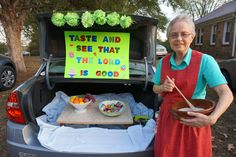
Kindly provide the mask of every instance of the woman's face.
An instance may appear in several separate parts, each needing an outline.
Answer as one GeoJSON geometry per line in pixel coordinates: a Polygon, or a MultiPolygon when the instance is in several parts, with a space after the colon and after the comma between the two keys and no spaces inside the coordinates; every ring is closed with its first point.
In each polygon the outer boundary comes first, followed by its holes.
{"type": "Polygon", "coordinates": [[[172,27],[170,31],[169,37],[168,37],[170,45],[173,51],[177,53],[178,54],[186,54],[189,47],[194,38],[194,36],[191,29],[191,25],[190,27],[185,21],[177,21],[172,27]]]}

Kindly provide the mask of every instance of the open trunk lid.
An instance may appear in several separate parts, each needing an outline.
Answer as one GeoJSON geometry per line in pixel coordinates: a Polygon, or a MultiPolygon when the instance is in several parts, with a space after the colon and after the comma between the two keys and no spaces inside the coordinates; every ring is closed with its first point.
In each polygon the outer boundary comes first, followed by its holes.
{"type": "Polygon", "coordinates": [[[147,57],[148,62],[153,62],[155,57],[155,52],[157,24],[157,20],[149,17],[139,16],[135,15],[131,15],[132,20],[134,21],[132,25],[128,28],[124,29],[119,26],[110,26],[106,24],[102,26],[95,24],[89,28],[84,28],[81,24],[75,27],[72,27],[66,24],[64,26],[60,27],[55,26],[51,21],[52,14],[48,13],[49,14],[39,14],[38,17],[40,32],[40,56],[43,58],[49,58],[49,55],[52,54],[54,58],[60,58],[65,57],[65,42],[64,31],[84,31],[89,32],[93,31],[94,32],[119,32],[130,33],[130,48],[129,59],[141,60],[145,57],[147,57]]]}
{"type": "MultiPolygon", "coordinates": [[[[47,84],[49,89],[53,88],[56,82],[79,82],[83,81],[88,82],[103,82],[107,80],[112,81],[115,83],[133,83],[138,80],[140,81],[140,84],[144,84],[144,89],[146,89],[148,83],[150,83],[154,73],[155,59],[156,36],[157,26],[157,20],[149,17],[140,16],[134,15],[130,15],[134,23],[129,27],[124,29],[120,25],[116,26],[110,26],[107,24],[101,26],[94,23],[93,27],[85,28],[80,23],[77,27],[72,27],[66,24],[60,27],[55,26],[51,21],[52,14],[48,13],[49,14],[42,14],[38,15],[39,24],[40,32],[40,57],[48,59],[46,70],[45,69],[47,84]],[[125,71],[129,70],[129,75],[121,73],[126,76],[126,78],[110,79],[108,76],[108,71],[107,72],[107,76],[102,79],[96,79],[99,77],[93,76],[92,80],[91,77],[85,77],[88,79],[74,78],[66,78],[66,76],[71,75],[65,70],[67,65],[64,63],[69,63],[66,61],[66,52],[70,46],[68,44],[67,39],[65,39],[65,35],[68,31],[71,32],[92,32],[90,33],[99,32],[114,34],[120,34],[124,33],[129,34],[129,39],[128,48],[126,52],[128,51],[129,55],[127,55],[128,59],[127,66],[125,64],[125,71]]],[[[77,68],[76,75],[84,75],[77,68]]],[[[107,70],[114,70],[109,66],[107,66],[107,70]]],[[[79,47],[83,44],[79,41],[78,40],[79,47]]],[[[116,43],[108,43],[112,46],[116,43]]],[[[120,56],[120,60],[125,60],[120,56]]],[[[77,13],[81,15],[82,11],[77,13]]],[[[122,71],[122,67],[118,70],[122,71]]],[[[97,71],[93,71],[97,75],[97,71]]],[[[115,73],[114,71],[113,76],[114,78],[115,73]]],[[[79,53],[82,51],[78,51],[79,53]]]]}

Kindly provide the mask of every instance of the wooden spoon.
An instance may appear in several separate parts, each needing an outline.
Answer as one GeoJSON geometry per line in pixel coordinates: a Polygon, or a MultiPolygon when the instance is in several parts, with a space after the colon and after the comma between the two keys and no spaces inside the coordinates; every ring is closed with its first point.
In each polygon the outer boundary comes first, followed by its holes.
{"type": "Polygon", "coordinates": [[[183,94],[178,88],[175,84],[169,77],[168,75],[167,78],[167,79],[174,84],[174,86],[179,93],[184,99],[192,110],[194,111],[196,109],[194,105],[190,102],[189,102],[185,96],[183,94]]]}

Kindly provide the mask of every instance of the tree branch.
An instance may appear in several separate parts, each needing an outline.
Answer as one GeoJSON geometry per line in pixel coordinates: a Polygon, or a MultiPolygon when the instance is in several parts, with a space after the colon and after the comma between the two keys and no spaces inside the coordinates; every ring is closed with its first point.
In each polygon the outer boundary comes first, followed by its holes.
{"type": "MultiPolygon", "coordinates": [[[[13,4],[13,8],[17,8],[15,7],[19,4],[20,0],[15,0],[15,2],[13,4]]],[[[29,1],[31,0],[26,0],[29,1]]]]}

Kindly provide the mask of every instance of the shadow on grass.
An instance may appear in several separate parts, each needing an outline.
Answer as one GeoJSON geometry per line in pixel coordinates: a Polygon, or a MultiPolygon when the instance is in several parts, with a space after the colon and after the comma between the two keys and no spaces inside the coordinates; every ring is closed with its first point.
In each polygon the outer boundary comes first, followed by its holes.
{"type": "Polygon", "coordinates": [[[6,105],[8,94],[2,94],[1,92],[0,97],[0,150],[1,154],[0,156],[3,157],[9,157],[9,155],[7,151],[6,140],[6,124],[7,120],[6,109],[6,105]]]}
{"type": "Polygon", "coordinates": [[[0,107],[2,107],[0,108],[5,107],[6,102],[7,100],[8,94],[0,94],[0,107]]]}

